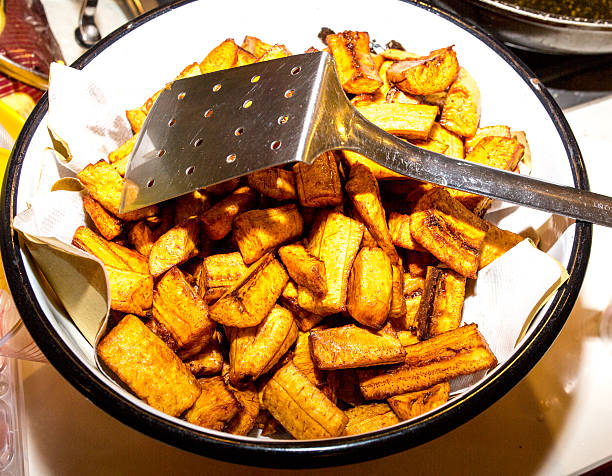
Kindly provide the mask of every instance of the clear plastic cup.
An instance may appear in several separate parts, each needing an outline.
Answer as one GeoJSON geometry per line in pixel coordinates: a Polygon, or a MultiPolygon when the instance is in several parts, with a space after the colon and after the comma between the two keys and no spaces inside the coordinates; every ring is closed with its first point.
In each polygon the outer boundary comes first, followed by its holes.
{"type": "Polygon", "coordinates": [[[0,289],[0,356],[40,362],[46,362],[46,358],[37,346],[26,328],[15,306],[11,296],[7,291],[0,289]]]}

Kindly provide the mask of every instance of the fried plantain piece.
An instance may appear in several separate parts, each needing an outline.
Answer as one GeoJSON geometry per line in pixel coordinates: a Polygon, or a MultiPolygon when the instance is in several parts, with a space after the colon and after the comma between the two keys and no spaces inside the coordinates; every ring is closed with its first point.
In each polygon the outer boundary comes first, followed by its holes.
{"type": "Polygon", "coordinates": [[[260,405],[258,393],[254,385],[252,383],[243,389],[239,390],[231,387],[229,388],[238,402],[240,407],[238,413],[234,416],[225,429],[227,432],[238,435],[247,435],[255,425],[257,419],[260,411],[260,405]]]}
{"type": "Polygon", "coordinates": [[[410,232],[410,215],[394,212],[390,212],[388,220],[388,226],[392,242],[395,245],[410,250],[418,251],[422,252],[426,251],[418,242],[414,240],[410,232]]]}
{"type": "Polygon", "coordinates": [[[150,330],[170,348],[174,353],[178,352],[179,346],[178,344],[170,332],[163,324],[158,321],[149,313],[148,316],[149,317],[145,322],[146,327],[150,330]]]}
{"type": "Polygon", "coordinates": [[[102,339],[97,348],[98,355],[108,368],[138,396],[151,406],[167,414],[177,417],[192,406],[202,391],[195,378],[177,356],[135,316],[128,314],[102,339]]]}
{"type": "Polygon", "coordinates": [[[364,325],[376,329],[380,329],[384,326],[390,311],[393,280],[390,258],[379,248],[362,248],[355,259],[350,275],[348,285],[347,311],[355,320],[364,325]]]}
{"type": "Polygon", "coordinates": [[[388,403],[396,415],[402,420],[408,420],[434,409],[442,405],[448,401],[450,390],[450,386],[448,382],[443,382],[430,388],[419,391],[406,393],[401,395],[397,395],[389,398],[388,403]]]}
{"type": "Polygon", "coordinates": [[[202,271],[206,288],[224,287],[231,286],[248,274],[248,267],[245,265],[240,252],[233,252],[231,253],[211,255],[204,258],[202,271]]]}
{"type": "Polygon", "coordinates": [[[141,129],[147,116],[147,111],[143,107],[139,107],[131,110],[126,110],[126,117],[131,126],[133,134],[137,134],[141,129]]]}
{"type": "Polygon", "coordinates": [[[210,317],[218,323],[231,327],[250,327],[257,326],[269,313],[280,296],[289,278],[283,267],[271,254],[267,254],[249,268],[248,272],[242,279],[238,281],[217,301],[210,308],[210,317]]]}
{"type": "Polygon", "coordinates": [[[355,435],[375,431],[401,422],[387,403],[372,403],[370,404],[360,405],[346,410],[345,414],[348,418],[348,422],[343,434],[344,436],[355,435]]]}
{"type": "Polygon", "coordinates": [[[111,309],[144,317],[151,308],[153,301],[153,277],[149,274],[144,274],[116,268],[110,266],[106,266],[109,282],[111,302],[111,309]]]}
{"type": "Polygon", "coordinates": [[[298,285],[306,287],[316,295],[322,297],[327,293],[327,283],[324,262],[314,256],[314,255],[300,243],[296,243],[280,247],[278,253],[290,276],[298,285]]]}
{"type": "Polygon", "coordinates": [[[414,104],[422,104],[420,100],[413,96],[409,95],[394,86],[388,89],[385,96],[385,102],[388,103],[414,104]]]}
{"type": "Polygon", "coordinates": [[[179,345],[179,356],[184,359],[198,354],[209,342],[215,329],[215,324],[208,316],[208,309],[206,304],[185,279],[184,274],[176,267],[172,267],[157,283],[153,301],[152,315],[167,328],[179,345]]]}
{"type": "Polygon", "coordinates": [[[110,163],[113,164],[124,158],[128,157],[132,151],[135,144],[137,137],[137,133],[123,143],[115,150],[109,153],[108,158],[110,163]]]}
{"type": "Polygon", "coordinates": [[[238,51],[238,46],[233,39],[228,38],[211,50],[205,58],[200,62],[199,67],[202,74],[205,74],[233,67],[236,64],[238,51]]]}
{"type": "Polygon", "coordinates": [[[424,278],[413,277],[408,273],[404,273],[404,279],[403,294],[406,307],[406,312],[401,316],[389,320],[395,330],[398,331],[403,330],[416,332],[417,324],[416,318],[424,288],[424,278]]]}
{"type": "Polygon", "coordinates": [[[449,89],[440,118],[440,124],[450,131],[464,137],[470,137],[474,136],[478,128],[480,120],[480,92],[476,82],[465,68],[461,67],[455,80],[449,89]]]}
{"type": "Polygon", "coordinates": [[[420,340],[425,340],[442,333],[459,327],[462,317],[462,311],[465,293],[466,278],[451,270],[428,267],[422,296],[416,318],[417,324],[417,334],[420,340]]]}
{"type": "Polygon", "coordinates": [[[252,54],[257,58],[260,58],[264,53],[272,47],[268,44],[256,37],[246,35],[241,46],[241,47],[252,54]]]}
{"type": "Polygon", "coordinates": [[[257,62],[258,58],[248,51],[242,48],[243,47],[238,47],[235,65],[236,67],[243,66],[257,62]]]}
{"type": "Polygon", "coordinates": [[[261,409],[256,422],[257,427],[261,429],[261,436],[270,436],[277,433],[284,432],[282,425],[265,409],[261,409]]]}
{"type": "Polygon", "coordinates": [[[201,289],[205,289],[203,296],[202,296],[207,304],[210,306],[227,293],[232,286],[219,286],[221,287],[205,288],[198,288],[201,289]]]}
{"type": "Polygon", "coordinates": [[[288,204],[280,207],[261,210],[253,210],[242,213],[234,220],[234,237],[237,243],[245,263],[250,265],[266,253],[280,245],[301,236],[304,228],[303,220],[296,204],[288,204]]]}
{"type": "Polygon", "coordinates": [[[283,290],[281,297],[281,303],[293,313],[298,327],[303,333],[308,331],[317,325],[323,320],[323,316],[320,316],[307,311],[299,306],[298,299],[299,294],[297,284],[290,279],[283,290]]]}
{"type": "Polygon", "coordinates": [[[72,240],[72,244],[81,249],[92,254],[102,261],[105,267],[111,267],[126,271],[132,271],[136,273],[149,274],[149,268],[146,258],[137,252],[115,243],[106,240],[91,230],[83,226],[79,226],[76,230],[72,240]]]}
{"type": "Polygon", "coordinates": [[[368,369],[358,370],[361,391],[366,400],[384,399],[392,396],[424,389],[459,376],[464,375],[491,368],[497,365],[497,360],[489,348],[484,338],[478,330],[476,324],[469,324],[444,333],[425,341],[405,347],[406,357],[404,364],[397,366],[378,369],[368,369]]]}
{"type": "Polygon", "coordinates": [[[291,52],[287,49],[285,45],[275,44],[270,47],[263,55],[258,58],[258,62],[268,61],[269,60],[278,59],[286,57],[291,56],[291,52]]]}
{"type": "Polygon", "coordinates": [[[488,231],[485,237],[481,252],[479,267],[479,270],[483,268],[525,239],[522,236],[506,230],[501,229],[491,223],[487,223],[489,227],[488,231]]]}
{"type": "Polygon", "coordinates": [[[403,91],[409,94],[424,95],[432,94],[446,90],[456,78],[459,71],[459,64],[453,46],[448,47],[435,50],[430,52],[429,55],[413,59],[409,59],[396,62],[387,70],[387,76],[390,82],[396,85],[403,91]]]}
{"type": "Polygon", "coordinates": [[[408,270],[410,275],[415,278],[425,278],[428,266],[434,265],[437,261],[435,257],[427,251],[423,252],[408,250],[404,253],[404,265],[408,270]]]}
{"type": "Polygon", "coordinates": [[[399,340],[403,347],[405,347],[416,344],[420,342],[415,332],[408,330],[401,330],[396,332],[399,340]]]}
{"type": "Polygon", "coordinates": [[[249,187],[240,187],[232,192],[231,194],[216,204],[204,213],[201,217],[205,232],[210,239],[215,240],[219,240],[225,237],[232,229],[232,225],[234,220],[239,214],[252,207],[256,201],[256,194],[254,190],[249,187]]]}
{"type": "Polygon", "coordinates": [[[274,374],[263,388],[262,397],[263,406],[278,420],[289,433],[297,439],[309,439],[326,438],[338,436],[342,433],[348,421],[344,413],[340,410],[313,384],[298,370],[293,363],[289,362],[274,374]]]}
{"type": "Polygon", "coordinates": [[[510,138],[495,136],[489,136],[481,139],[471,151],[466,156],[466,160],[510,171],[515,169],[523,156],[524,148],[517,140],[510,138]]]}
{"type": "Polygon", "coordinates": [[[369,93],[375,92],[384,83],[379,75],[370,51],[369,36],[367,32],[346,31],[336,34],[327,35],[326,40],[330,52],[334,58],[339,79],[342,86],[345,91],[352,94],[369,93]]]}
{"type": "Polygon", "coordinates": [[[190,219],[198,217],[211,207],[211,199],[208,193],[203,190],[196,190],[175,199],[174,206],[174,224],[179,225],[190,219]]]}
{"type": "Polygon", "coordinates": [[[524,131],[511,131],[511,137],[519,142],[524,148],[523,157],[522,155],[521,161],[528,169],[530,172],[533,168],[530,146],[529,145],[526,135],[524,131]]]}
{"type": "Polygon", "coordinates": [[[392,280],[391,301],[389,313],[389,319],[403,318],[406,314],[407,310],[406,302],[403,291],[404,289],[404,273],[402,261],[400,258],[399,264],[391,264],[392,272],[392,280]]]}
{"type": "Polygon", "coordinates": [[[198,254],[199,223],[197,219],[191,219],[181,224],[173,227],[157,239],[151,249],[149,256],[149,266],[151,274],[157,277],[176,265],[183,263],[198,254]]]}
{"type": "Polygon", "coordinates": [[[148,257],[156,240],[151,230],[144,221],[139,221],[131,228],[128,234],[128,240],[141,255],[148,257]]]}
{"type": "Polygon", "coordinates": [[[315,159],[311,165],[299,163],[294,166],[295,178],[298,196],[300,203],[303,207],[333,207],[341,204],[342,200],[342,189],[335,156],[332,152],[326,152],[315,159]]]}
{"type": "Polygon", "coordinates": [[[429,105],[418,104],[386,103],[363,104],[357,108],[364,117],[382,129],[392,134],[409,139],[427,140],[432,126],[438,114],[438,107],[429,105]]]}
{"type": "Polygon", "coordinates": [[[299,332],[295,348],[292,359],[293,363],[317,388],[322,389],[326,384],[326,376],[324,372],[316,366],[311,353],[310,340],[310,332],[299,332]]]}
{"type": "Polygon", "coordinates": [[[228,389],[221,376],[214,376],[214,377],[199,379],[197,381],[201,389],[201,394],[194,404],[184,415],[185,420],[193,424],[219,431],[224,430],[228,424],[238,413],[240,405],[233,393],[228,389]]]}
{"type": "Polygon", "coordinates": [[[142,218],[156,214],[159,209],[157,205],[154,205],[122,214],[118,213],[123,185],[123,179],[112,165],[101,159],[99,162],[87,165],[82,171],[77,174],[77,177],[87,189],[91,196],[103,206],[107,210],[120,219],[127,221],[136,221],[142,218]]]}
{"type": "Polygon", "coordinates": [[[445,155],[456,158],[463,159],[465,155],[464,144],[463,140],[456,134],[448,130],[435,121],[431,129],[429,139],[444,143],[448,146],[448,147],[444,153],[445,155]]]}
{"type": "Polygon", "coordinates": [[[324,297],[318,297],[307,288],[298,286],[298,303],[301,308],[320,316],[326,316],[345,310],[349,275],[363,235],[364,225],[335,211],[322,210],[319,215],[312,229],[308,244],[308,250],[325,264],[327,291],[324,297]]]}
{"type": "Polygon", "coordinates": [[[480,252],[488,227],[487,223],[478,217],[453,198],[444,189],[436,188],[422,196],[410,217],[410,228],[413,238],[437,258],[445,264],[462,275],[471,278],[476,278],[480,259],[480,252]]]}
{"type": "Polygon", "coordinates": [[[83,195],[83,207],[91,219],[102,236],[107,240],[111,240],[121,234],[123,230],[122,222],[114,216],[109,213],[101,204],[88,195],[83,195]]]}
{"type": "Polygon", "coordinates": [[[246,328],[226,327],[226,331],[230,344],[229,356],[230,364],[229,380],[233,386],[241,387],[254,380],[271,369],[295,342],[298,336],[298,330],[292,312],[276,304],[268,315],[255,327],[246,328]]]}
{"type": "Polygon", "coordinates": [[[329,386],[333,387],[338,399],[352,406],[355,406],[363,404],[364,400],[359,388],[359,383],[355,369],[346,369],[344,370],[338,370],[331,372],[327,372],[327,381],[329,386]]]}
{"type": "Polygon", "coordinates": [[[465,148],[466,153],[469,153],[478,143],[482,139],[486,137],[494,137],[494,136],[507,138],[510,139],[511,137],[511,131],[510,127],[503,125],[496,125],[494,126],[490,126],[479,128],[474,136],[470,137],[466,137],[464,142],[465,148]]]}
{"type": "Polygon", "coordinates": [[[417,54],[410,52],[397,48],[386,48],[380,55],[387,60],[391,62],[395,62],[400,61],[415,59],[419,57],[417,54]]]}
{"type": "Polygon", "coordinates": [[[325,329],[313,329],[310,333],[310,345],[312,358],[317,368],[324,370],[333,370],[381,365],[404,362],[405,353],[397,337],[395,332],[388,323],[382,330],[376,331],[350,324],[345,326],[325,329]]]}
{"type": "Polygon", "coordinates": [[[278,200],[295,200],[297,196],[295,181],[294,172],[278,167],[274,167],[251,173],[247,176],[248,184],[263,195],[278,200]]]}
{"type": "Polygon", "coordinates": [[[393,264],[398,263],[399,257],[391,239],[386,219],[385,211],[382,205],[378,183],[374,176],[367,166],[360,164],[351,167],[349,179],[345,186],[345,189],[359,215],[378,244],[387,255],[393,264]]]}
{"type": "Polygon", "coordinates": [[[185,361],[185,363],[191,372],[197,377],[211,376],[220,374],[223,366],[223,356],[221,350],[220,335],[218,331],[215,331],[212,337],[206,346],[197,354],[185,361]]]}
{"type": "Polygon", "coordinates": [[[351,168],[358,164],[362,164],[368,167],[376,179],[402,178],[403,176],[379,164],[356,152],[348,150],[342,150],[341,152],[345,160],[351,168]]]}

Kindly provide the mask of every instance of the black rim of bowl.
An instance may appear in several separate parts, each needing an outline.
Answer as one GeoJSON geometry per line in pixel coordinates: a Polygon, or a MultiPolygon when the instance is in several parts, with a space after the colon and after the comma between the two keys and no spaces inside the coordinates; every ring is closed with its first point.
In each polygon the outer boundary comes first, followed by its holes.
{"type": "MultiPolygon", "coordinates": [[[[549,348],[570,314],[581,286],[589,257],[593,226],[584,222],[577,222],[568,271],[571,277],[556,294],[547,312],[513,356],[485,382],[456,398],[451,404],[398,426],[359,436],[313,441],[238,440],[230,435],[214,435],[190,429],[143,410],[108,386],[105,380],[92,373],[54,330],[37,301],[25,269],[18,237],[10,225],[16,213],[17,188],[23,162],[30,140],[48,108],[48,100],[45,94],[27,121],[15,145],[2,188],[1,248],[6,276],[14,299],[27,328],[48,360],[70,383],[95,404],[128,426],[176,447],[204,456],[231,462],[264,467],[320,467],[353,463],[385,456],[425,443],[457,427],[483,411],[504,395],[526,375],[549,348]]],[[[578,145],[559,107],[526,66],[488,33],[428,4],[405,2],[415,5],[452,22],[480,39],[511,65],[535,93],[555,124],[566,148],[575,186],[587,190],[588,180],[578,145]]],[[[165,13],[196,0],[184,0],[153,10],[119,28],[78,59],[72,66],[81,69],[107,47],[135,28],[165,13]]]]}

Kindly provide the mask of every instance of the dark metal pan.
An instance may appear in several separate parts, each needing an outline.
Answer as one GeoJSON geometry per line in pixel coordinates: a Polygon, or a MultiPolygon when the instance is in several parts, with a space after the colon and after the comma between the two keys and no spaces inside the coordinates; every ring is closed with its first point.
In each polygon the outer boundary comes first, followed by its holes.
{"type": "Polygon", "coordinates": [[[612,20],[600,21],[592,21],[585,19],[556,15],[523,8],[511,4],[493,0],[442,0],[433,2],[451,10],[459,15],[476,23],[498,37],[510,46],[550,54],[599,54],[612,53],[612,20]]]}

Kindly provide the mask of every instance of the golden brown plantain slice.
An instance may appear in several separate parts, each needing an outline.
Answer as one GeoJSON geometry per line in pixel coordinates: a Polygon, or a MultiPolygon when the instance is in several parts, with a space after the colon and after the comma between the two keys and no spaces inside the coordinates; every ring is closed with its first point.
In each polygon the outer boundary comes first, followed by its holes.
{"type": "Polygon", "coordinates": [[[398,417],[402,420],[408,420],[434,409],[442,405],[448,401],[450,390],[450,386],[448,382],[443,382],[432,387],[421,391],[411,392],[391,397],[388,399],[388,403],[398,417]]]}
{"type": "Polygon", "coordinates": [[[237,59],[238,47],[232,38],[230,38],[225,40],[208,53],[208,54],[199,65],[199,68],[202,74],[204,74],[230,68],[235,66],[237,59]]]}
{"type": "Polygon", "coordinates": [[[446,129],[438,123],[436,121],[432,127],[430,133],[430,139],[440,142],[445,143],[448,147],[444,153],[445,155],[456,158],[463,159],[465,156],[464,143],[461,137],[454,133],[446,129]]]}
{"type": "Polygon", "coordinates": [[[399,340],[403,347],[405,347],[416,344],[420,342],[417,336],[413,331],[407,330],[401,330],[396,332],[399,340]]]}
{"type": "Polygon", "coordinates": [[[399,257],[391,239],[386,219],[386,214],[381,202],[378,183],[374,176],[367,166],[360,164],[351,167],[349,180],[344,187],[351,200],[357,212],[378,244],[387,255],[393,264],[398,263],[399,257]]]}
{"type": "Polygon", "coordinates": [[[347,92],[353,94],[368,93],[372,93],[378,89],[383,83],[379,75],[370,51],[370,41],[368,32],[345,31],[337,34],[327,35],[326,39],[328,47],[335,60],[338,77],[343,88],[347,92]]]}
{"type": "Polygon", "coordinates": [[[304,228],[303,220],[296,204],[289,204],[280,207],[261,210],[253,210],[242,213],[233,221],[234,237],[237,243],[245,263],[250,264],[254,262],[269,251],[284,243],[296,239],[302,235],[304,228]]]}
{"type": "Polygon", "coordinates": [[[225,237],[232,229],[232,224],[236,216],[255,205],[256,199],[256,194],[254,190],[249,187],[240,187],[201,215],[201,219],[206,233],[209,238],[213,240],[219,240],[225,237]]]}
{"type": "Polygon", "coordinates": [[[147,111],[142,107],[131,109],[132,110],[126,110],[126,117],[131,126],[133,134],[137,134],[141,129],[143,125],[147,115],[147,111]]]}
{"type": "Polygon", "coordinates": [[[241,46],[241,47],[252,54],[257,58],[260,58],[265,52],[271,48],[271,45],[264,42],[256,37],[246,35],[241,46]]]}
{"type": "Polygon", "coordinates": [[[510,127],[503,125],[496,125],[494,126],[490,126],[479,128],[474,136],[465,138],[465,152],[468,153],[477,145],[480,140],[486,137],[493,137],[495,136],[500,137],[511,138],[511,131],[510,127]]]}
{"type": "Polygon", "coordinates": [[[300,163],[294,165],[295,179],[298,197],[301,205],[305,207],[333,207],[341,204],[342,200],[342,188],[335,157],[332,152],[327,152],[317,157],[311,165],[300,163]]]}
{"type": "Polygon", "coordinates": [[[294,172],[278,167],[274,167],[251,173],[247,177],[249,186],[266,196],[278,200],[295,200],[297,196],[295,181],[294,172]]]}
{"type": "Polygon", "coordinates": [[[317,368],[324,370],[334,370],[381,365],[403,362],[405,355],[403,348],[397,337],[395,332],[389,324],[379,331],[375,331],[352,324],[344,326],[325,329],[313,329],[310,333],[310,345],[312,358],[317,368]]]}
{"type": "Polygon", "coordinates": [[[135,316],[128,314],[106,335],[97,347],[97,352],[101,360],[139,397],[153,407],[176,418],[195,403],[201,391],[195,378],[178,357],[135,316]]]}
{"type": "Polygon", "coordinates": [[[510,138],[495,136],[489,136],[481,139],[471,151],[466,156],[466,160],[510,171],[515,170],[523,155],[524,147],[517,140],[510,138]]]}
{"type": "Polygon", "coordinates": [[[393,86],[388,89],[386,93],[385,100],[386,103],[416,104],[422,104],[420,100],[413,96],[409,95],[397,88],[398,87],[393,86]]]}
{"type": "Polygon", "coordinates": [[[138,221],[130,230],[128,234],[128,240],[141,255],[148,257],[155,242],[156,241],[153,233],[144,221],[138,221]]]}
{"type": "Polygon", "coordinates": [[[123,143],[115,150],[109,153],[108,158],[110,163],[113,164],[125,158],[129,157],[132,151],[135,144],[137,137],[137,133],[129,139],[123,143]]]}
{"type": "Polygon", "coordinates": [[[179,346],[178,344],[168,329],[162,324],[158,321],[149,313],[149,319],[145,321],[146,327],[150,330],[170,348],[174,353],[178,352],[179,346]]]}
{"type": "Polygon", "coordinates": [[[379,248],[362,248],[355,259],[350,275],[348,284],[347,311],[355,320],[366,326],[376,329],[380,329],[384,326],[390,311],[393,280],[390,258],[379,248]]]}
{"type": "Polygon", "coordinates": [[[292,312],[276,304],[258,326],[247,328],[226,327],[226,331],[230,344],[229,356],[230,364],[229,379],[233,386],[241,387],[254,380],[272,368],[294,343],[298,336],[298,330],[292,312]]]}
{"type": "Polygon", "coordinates": [[[307,332],[321,322],[323,316],[314,314],[300,307],[298,302],[299,294],[297,284],[290,279],[283,290],[281,297],[281,303],[293,313],[298,327],[302,332],[307,332]]]}
{"type": "Polygon", "coordinates": [[[196,218],[203,214],[207,210],[211,207],[211,199],[209,194],[203,190],[196,190],[175,199],[174,206],[174,223],[178,226],[189,219],[196,218]]]}
{"type": "Polygon", "coordinates": [[[426,95],[446,90],[456,78],[459,71],[459,64],[453,46],[432,51],[427,56],[399,61],[393,64],[387,71],[387,76],[390,82],[393,83],[403,91],[409,94],[426,95]]]}
{"type": "Polygon", "coordinates": [[[312,229],[308,244],[309,251],[316,257],[324,262],[326,271],[327,294],[322,297],[318,297],[307,288],[298,286],[298,303],[301,308],[320,316],[326,316],[345,310],[349,275],[363,235],[364,225],[335,211],[323,210],[317,218],[316,222],[312,229]]]}
{"type": "Polygon", "coordinates": [[[107,240],[111,240],[121,234],[123,230],[122,222],[114,216],[109,213],[101,204],[88,195],[83,195],[83,205],[85,210],[102,236],[107,240]]]}
{"type": "Polygon", "coordinates": [[[151,308],[153,301],[153,277],[149,274],[143,274],[106,266],[108,275],[111,298],[111,309],[144,317],[151,308]]]}
{"type": "Polygon", "coordinates": [[[258,416],[260,411],[260,405],[258,393],[254,385],[252,384],[240,390],[229,387],[240,406],[238,413],[234,416],[225,429],[227,432],[238,435],[247,435],[255,425],[258,416]]]}
{"type": "Polygon", "coordinates": [[[424,149],[437,153],[444,154],[447,150],[449,146],[442,142],[436,140],[430,139],[425,140],[410,140],[411,144],[424,149]]]}
{"type": "Polygon", "coordinates": [[[282,265],[271,254],[267,254],[249,268],[247,275],[237,282],[217,301],[210,308],[210,317],[218,323],[231,327],[250,327],[257,326],[269,313],[280,296],[289,278],[282,265]]]}
{"type": "Polygon", "coordinates": [[[257,62],[258,58],[257,58],[251,53],[243,48],[239,47],[237,51],[236,63],[235,64],[236,67],[243,66],[257,62]]]}
{"type": "Polygon", "coordinates": [[[456,79],[450,87],[443,107],[440,119],[440,124],[450,131],[464,137],[470,137],[474,136],[478,128],[480,120],[480,91],[475,81],[465,68],[461,67],[456,79]]]}
{"type": "Polygon", "coordinates": [[[394,48],[386,48],[380,55],[387,60],[391,62],[403,61],[406,60],[415,59],[420,56],[415,53],[409,52],[402,49],[394,48]]]}
{"type": "Polygon", "coordinates": [[[300,243],[295,243],[279,248],[278,253],[290,277],[299,285],[307,288],[318,296],[324,296],[327,292],[327,283],[324,263],[316,257],[300,243]]]}
{"type": "Polygon", "coordinates": [[[362,164],[368,167],[376,179],[402,178],[403,176],[379,164],[356,152],[347,150],[342,150],[341,152],[344,158],[351,168],[358,164],[362,164]]]}
{"type": "Polygon", "coordinates": [[[414,240],[410,232],[410,215],[403,214],[395,212],[390,212],[388,220],[388,226],[392,241],[394,245],[407,249],[421,252],[426,251],[419,243],[414,240]]]}
{"type": "Polygon", "coordinates": [[[506,230],[503,230],[492,224],[488,223],[489,228],[484,240],[480,258],[479,269],[481,269],[489,264],[493,261],[501,256],[519,243],[525,239],[522,236],[506,230]]]}
{"type": "Polygon", "coordinates": [[[464,276],[475,279],[478,271],[481,247],[488,229],[487,223],[478,217],[449,195],[447,191],[439,188],[435,188],[423,196],[417,204],[410,218],[410,228],[413,238],[443,263],[464,276]]]}
{"type": "Polygon", "coordinates": [[[324,372],[316,366],[311,353],[310,342],[310,332],[299,332],[295,348],[292,359],[293,363],[317,388],[322,389],[326,384],[326,376],[324,372]]]}
{"type": "Polygon", "coordinates": [[[233,393],[228,389],[221,375],[208,378],[198,379],[198,383],[201,389],[201,394],[194,404],[184,415],[185,420],[193,424],[219,431],[224,430],[228,424],[238,413],[240,405],[233,393]]]}
{"type": "Polygon", "coordinates": [[[185,279],[183,274],[178,268],[173,267],[157,282],[153,303],[153,316],[167,328],[179,345],[179,355],[184,359],[198,354],[209,342],[215,329],[215,324],[208,316],[208,309],[206,304],[198,295],[185,279]]]}
{"type": "Polygon", "coordinates": [[[417,322],[417,334],[420,340],[425,340],[447,331],[455,329],[460,325],[462,318],[462,311],[465,293],[466,278],[449,269],[441,269],[434,267],[428,267],[424,288],[416,318],[417,322]]]}
{"type": "Polygon", "coordinates": [[[409,272],[404,274],[404,281],[403,294],[406,306],[406,313],[401,316],[390,320],[393,327],[396,331],[404,330],[409,331],[416,331],[417,325],[416,317],[422,296],[424,287],[424,278],[412,277],[409,272]]]}
{"type": "Polygon", "coordinates": [[[327,381],[329,386],[333,387],[338,399],[350,405],[355,406],[363,404],[364,400],[359,387],[359,383],[355,369],[346,369],[329,372],[327,372],[327,381]]]}
{"type": "Polygon", "coordinates": [[[424,140],[428,139],[431,128],[438,114],[438,107],[429,105],[418,104],[386,103],[363,104],[357,108],[364,117],[382,129],[392,134],[400,136],[408,139],[417,139],[424,140]]]}
{"type": "Polygon", "coordinates": [[[218,331],[215,331],[212,337],[206,346],[197,354],[190,358],[185,363],[191,372],[197,377],[211,376],[220,374],[223,366],[223,356],[221,352],[220,335],[218,331]]]}
{"type": "Polygon", "coordinates": [[[348,418],[348,422],[343,434],[344,436],[355,435],[374,431],[399,423],[400,421],[390,406],[386,403],[374,403],[357,406],[346,410],[345,414],[348,418]]]}
{"type": "Polygon", "coordinates": [[[233,252],[231,253],[211,255],[204,258],[202,272],[206,288],[211,288],[227,286],[231,286],[248,274],[248,269],[243,260],[240,252],[233,252]]]}
{"type": "Polygon", "coordinates": [[[200,232],[199,221],[196,219],[190,219],[182,224],[173,227],[156,240],[151,249],[149,256],[149,266],[151,274],[157,277],[176,265],[183,263],[198,254],[199,230],[200,232]]]}
{"type": "Polygon", "coordinates": [[[287,49],[285,45],[279,44],[275,44],[270,47],[262,56],[258,58],[258,62],[261,62],[270,60],[284,58],[293,54],[287,49]]]}
{"type": "Polygon", "coordinates": [[[402,318],[406,316],[407,310],[406,301],[404,297],[404,273],[402,261],[400,258],[399,264],[391,265],[392,269],[392,282],[391,301],[389,313],[389,318],[392,319],[402,318]]]}
{"type": "Polygon", "coordinates": [[[87,165],[82,171],[77,174],[77,177],[87,189],[91,196],[110,212],[118,218],[127,221],[135,221],[148,216],[156,214],[158,210],[158,206],[154,205],[122,214],[119,214],[119,208],[123,186],[123,179],[112,165],[101,159],[99,162],[87,165]]]}
{"type": "Polygon", "coordinates": [[[348,421],[344,413],[340,410],[313,384],[297,368],[293,363],[289,362],[273,375],[263,389],[262,398],[263,405],[283,426],[289,433],[297,439],[315,439],[339,436],[343,431],[348,421]]]}
{"type": "Polygon", "coordinates": [[[375,369],[368,369],[358,370],[361,391],[366,400],[384,399],[392,396],[424,389],[459,376],[464,375],[491,368],[497,365],[497,360],[477,328],[476,324],[469,324],[439,335],[425,341],[405,347],[406,357],[404,364],[398,366],[375,369]]]}

